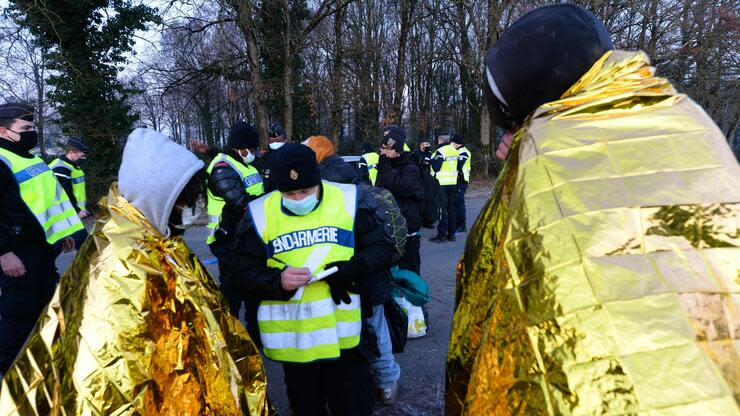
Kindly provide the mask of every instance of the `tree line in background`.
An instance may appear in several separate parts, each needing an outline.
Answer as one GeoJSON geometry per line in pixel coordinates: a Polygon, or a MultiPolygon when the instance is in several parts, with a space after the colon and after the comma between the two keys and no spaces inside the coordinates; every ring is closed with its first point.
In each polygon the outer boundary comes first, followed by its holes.
{"type": "MultiPolygon", "coordinates": [[[[230,124],[243,119],[253,122],[264,138],[269,122],[281,123],[292,140],[318,134],[330,136],[344,153],[357,153],[363,142],[377,143],[382,125],[394,123],[405,127],[411,143],[452,132],[464,135],[482,175],[495,174],[495,144],[500,132],[491,126],[481,95],[485,77],[484,53],[516,18],[548,1],[358,0],[157,0],[135,2],[131,0],[56,0],[52,2],[13,0],[5,12],[2,37],[5,64],[1,92],[5,99],[20,98],[36,103],[42,125],[60,126],[63,134],[78,134],[92,142],[97,152],[93,164],[101,190],[114,178],[123,138],[132,127],[145,125],[165,132],[182,144],[198,139],[216,147],[224,143],[230,124]],[[134,48],[137,33],[144,33],[144,47],[134,48]]],[[[703,106],[729,139],[738,147],[740,42],[739,0],[576,1],[603,20],[619,49],[646,51],[661,74],[703,106]]]]}

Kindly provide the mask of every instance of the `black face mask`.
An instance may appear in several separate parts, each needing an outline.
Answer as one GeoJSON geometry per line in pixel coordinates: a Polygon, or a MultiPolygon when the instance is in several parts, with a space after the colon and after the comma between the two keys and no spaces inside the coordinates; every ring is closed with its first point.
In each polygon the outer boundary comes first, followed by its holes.
{"type": "Polygon", "coordinates": [[[37,134],[36,130],[32,131],[16,132],[12,130],[9,130],[20,135],[20,140],[15,142],[20,148],[26,151],[29,151],[36,147],[38,141],[37,134]]]}

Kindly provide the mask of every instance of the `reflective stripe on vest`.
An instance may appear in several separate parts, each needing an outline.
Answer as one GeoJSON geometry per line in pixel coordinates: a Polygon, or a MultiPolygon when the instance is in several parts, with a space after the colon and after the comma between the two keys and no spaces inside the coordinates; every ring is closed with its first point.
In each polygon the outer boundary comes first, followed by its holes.
{"type": "Polygon", "coordinates": [[[463,166],[462,171],[465,182],[470,182],[471,162],[472,158],[472,154],[469,149],[464,146],[460,147],[462,148],[457,149],[458,153],[461,155],[465,153],[467,154],[467,158],[463,166]]]}
{"type": "Polygon", "coordinates": [[[67,195],[46,163],[37,156],[29,159],[21,157],[0,147],[0,161],[4,162],[11,170],[19,186],[21,197],[44,231],[48,243],[52,244],[84,228],[74,208],[70,202],[67,195]]]}
{"type": "Polygon", "coordinates": [[[73,193],[77,202],[77,206],[82,210],[86,209],[86,184],[85,175],[83,170],[67,162],[57,158],[52,161],[49,165],[52,170],[59,166],[65,167],[70,170],[70,179],[72,186],[73,193]]]}
{"type": "MultiPolygon", "coordinates": [[[[214,167],[217,163],[224,162],[233,168],[240,176],[245,188],[246,193],[253,196],[258,196],[264,194],[264,189],[262,179],[257,170],[250,165],[244,165],[226,154],[220,153],[212,160],[207,169],[207,174],[210,175],[214,167]]],[[[209,188],[207,194],[208,201],[207,206],[208,222],[207,226],[209,230],[206,240],[207,244],[215,243],[215,232],[220,222],[222,213],[225,203],[223,199],[212,194],[209,188]]]]}
{"type": "MultiPolygon", "coordinates": [[[[321,202],[314,211],[304,216],[293,216],[283,213],[280,193],[276,191],[250,203],[249,208],[256,229],[268,252],[267,266],[281,268],[286,264],[295,267],[307,267],[314,274],[323,270],[328,263],[349,260],[354,254],[354,222],[356,210],[356,186],[323,181],[321,202]]],[[[262,301],[258,309],[258,321],[265,355],[274,360],[284,362],[311,362],[316,360],[338,358],[342,349],[350,349],[359,345],[361,325],[360,295],[350,293],[351,303],[336,305],[332,299],[328,284],[318,281],[298,289],[289,301],[262,301]]]]}
{"type": "Polygon", "coordinates": [[[441,154],[444,160],[439,171],[434,174],[440,185],[444,186],[449,185],[457,185],[457,172],[458,151],[451,145],[446,145],[437,149],[432,159],[434,159],[437,154],[441,154]]]}
{"type": "Polygon", "coordinates": [[[366,161],[370,181],[372,185],[375,185],[378,173],[377,169],[377,165],[379,161],[379,154],[374,152],[370,152],[372,153],[367,153],[361,156],[366,161]]]}

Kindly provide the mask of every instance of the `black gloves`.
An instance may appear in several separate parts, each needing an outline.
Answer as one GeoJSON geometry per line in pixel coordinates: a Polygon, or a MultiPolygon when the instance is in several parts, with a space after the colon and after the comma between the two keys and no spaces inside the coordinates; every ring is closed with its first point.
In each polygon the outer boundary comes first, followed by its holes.
{"type": "Polygon", "coordinates": [[[348,292],[352,292],[357,293],[358,290],[354,280],[357,276],[352,270],[351,264],[346,261],[342,261],[329,264],[325,266],[325,270],[329,269],[335,266],[338,267],[338,271],[331,275],[323,279],[329,286],[331,295],[334,302],[337,306],[341,303],[349,304],[352,302],[348,292]]]}

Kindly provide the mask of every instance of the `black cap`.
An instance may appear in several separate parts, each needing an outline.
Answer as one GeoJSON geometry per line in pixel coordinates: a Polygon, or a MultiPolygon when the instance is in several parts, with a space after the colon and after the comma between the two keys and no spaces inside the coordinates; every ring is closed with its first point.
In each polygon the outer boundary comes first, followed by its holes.
{"type": "Polygon", "coordinates": [[[314,151],[307,146],[301,144],[287,143],[272,154],[270,161],[270,167],[271,169],[270,178],[280,192],[285,192],[303,189],[321,184],[321,178],[314,151]]]}
{"type": "Polygon", "coordinates": [[[363,154],[365,154],[370,153],[374,151],[373,146],[368,142],[366,141],[362,143],[361,150],[363,154]]]}
{"type": "Polygon", "coordinates": [[[462,145],[464,145],[464,138],[462,135],[458,134],[453,134],[451,137],[451,142],[462,145]]]}
{"type": "Polygon", "coordinates": [[[382,131],[384,136],[386,136],[390,134],[394,134],[396,138],[397,137],[401,137],[405,142],[406,136],[405,130],[397,125],[388,125],[384,127],[383,126],[382,131]]]}
{"type": "Polygon", "coordinates": [[[398,131],[392,131],[387,132],[381,139],[381,145],[386,145],[397,151],[399,153],[403,153],[405,141],[405,137],[401,135],[398,131]]]}
{"type": "Polygon", "coordinates": [[[71,147],[82,152],[86,154],[92,153],[92,150],[81,138],[77,137],[70,137],[68,141],[67,142],[67,146],[71,147]]]}
{"type": "Polygon", "coordinates": [[[234,124],[231,128],[227,143],[229,147],[236,149],[244,149],[257,148],[259,145],[259,136],[254,126],[244,121],[241,121],[234,124]]]}
{"type": "Polygon", "coordinates": [[[492,110],[501,114],[492,114],[494,121],[501,126],[503,117],[519,124],[539,106],[558,99],[608,51],[614,48],[611,37],[604,25],[594,15],[582,8],[572,4],[557,4],[538,8],[526,14],[510,26],[488,52],[486,58],[486,66],[504,102],[490,95],[495,104],[492,110]]]}
{"type": "Polygon", "coordinates": [[[287,136],[286,135],[284,128],[279,124],[275,123],[273,123],[269,126],[268,130],[268,134],[270,138],[283,137],[287,136]]]}
{"type": "Polygon", "coordinates": [[[0,105],[0,119],[21,119],[26,121],[33,122],[35,110],[33,106],[25,103],[17,102],[5,103],[7,104],[0,105]]]}

